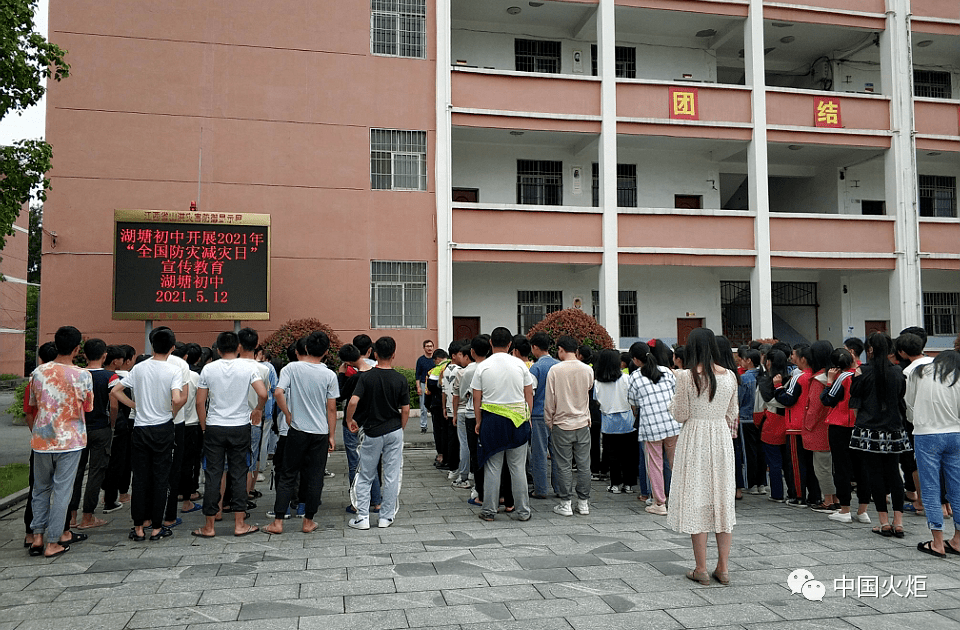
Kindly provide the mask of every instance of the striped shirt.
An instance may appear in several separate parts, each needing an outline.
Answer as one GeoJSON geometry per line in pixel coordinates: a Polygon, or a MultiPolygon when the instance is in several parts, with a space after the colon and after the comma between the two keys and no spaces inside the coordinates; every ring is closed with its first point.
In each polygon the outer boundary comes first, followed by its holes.
{"type": "Polygon", "coordinates": [[[635,370],[629,378],[628,393],[628,402],[637,409],[639,418],[639,441],[658,441],[679,434],[681,427],[672,416],[670,407],[676,388],[676,378],[673,372],[663,366],[659,366],[661,377],[656,384],[641,374],[641,370],[635,370]]]}

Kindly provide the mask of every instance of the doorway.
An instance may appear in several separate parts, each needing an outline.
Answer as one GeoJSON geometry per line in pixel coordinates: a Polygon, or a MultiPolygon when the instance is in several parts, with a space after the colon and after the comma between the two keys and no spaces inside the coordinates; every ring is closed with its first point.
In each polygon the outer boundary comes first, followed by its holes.
{"type": "Polygon", "coordinates": [[[453,340],[472,339],[480,334],[480,317],[453,317],[453,340]]]}
{"type": "Polygon", "coordinates": [[[689,335],[694,329],[704,327],[704,318],[677,318],[677,337],[679,345],[685,345],[689,335]]]}
{"type": "Polygon", "coordinates": [[[888,322],[884,320],[866,320],[864,327],[866,337],[875,332],[886,333],[888,332],[888,322]]]}

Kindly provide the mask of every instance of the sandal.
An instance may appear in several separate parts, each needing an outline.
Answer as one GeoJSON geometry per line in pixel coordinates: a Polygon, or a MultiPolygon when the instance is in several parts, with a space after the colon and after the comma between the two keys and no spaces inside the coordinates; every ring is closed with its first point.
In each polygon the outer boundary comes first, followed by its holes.
{"type": "Polygon", "coordinates": [[[892,536],[902,540],[906,536],[902,525],[898,525],[893,527],[892,532],[892,536]]]}
{"type": "MultiPolygon", "coordinates": [[[[940,553],[932,549],[932,539],[931,541],[921,542],[917,544],[917,549],[921,552],[939,558],[946,558],[946,553],[940,553]]],[[[946,549],[946,543],[944,543],[946,549]]]]}
{"type": "Polygon", "coordinates": [[[947,555],[960,555],[960,551],[951,546],[948,540],[944,540],[944,550],[947,555]]]}
{"type": "Polygon", "coordinates": [[[881,526],[876,527],[871,530],[874,533],[886,537],[892,537],[894,534],[892,529],[890,525],[886,524],[881,526]]]}
{"type": "Polygon", "coordinates": [[[730,582],[729,577],[729,572],[725,571],[721,572],[716,570],[710,575],[715,579],[722,585],[729,585],[730,582]]]}
{"type": "Polygon", "coordinates": [[[710,575],[705,571],[701,572],[691,571],[687,571],[685,575],[687,579],[700,583],[702,585],[710,585],[710,575]]]}

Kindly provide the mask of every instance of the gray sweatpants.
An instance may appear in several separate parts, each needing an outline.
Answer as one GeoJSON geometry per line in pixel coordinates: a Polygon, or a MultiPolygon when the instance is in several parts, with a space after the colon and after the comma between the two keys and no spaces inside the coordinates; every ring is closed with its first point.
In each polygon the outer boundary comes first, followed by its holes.
{"type": "Polygon", "coordinates": [[[563,501],[571,500],[573,492],[573,472],[572,468],[575,460],[577,465],[576,490],[577,498],[584,500],[589,499],[591,483],[591,460],[590,456],[591,442],[590,426],[586,426],[575,430],[564,430],[554,426],[551,431],[551,441],[553,448],[553,458],[556,463],[558,493],[563,501]]]}
{"type": "Polygon", "coordinates": [[[66,521],[66,517],[81,455],[81,450],[57,453],[34,452],[34,481],[32,505],[33,517],[31,528],[35,535],[43,535],[46,543],[57,543],[64,532],[63,525],[66,521]]]}

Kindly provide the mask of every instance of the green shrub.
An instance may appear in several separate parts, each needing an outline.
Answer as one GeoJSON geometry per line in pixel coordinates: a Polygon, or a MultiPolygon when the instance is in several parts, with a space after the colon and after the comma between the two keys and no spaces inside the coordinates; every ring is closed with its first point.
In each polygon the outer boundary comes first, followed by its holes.
{"type": "Polygon", "coordinates": [[[410,403],[411,409],[419,408],[419,396],[417,393],[416,385],[415,370],[409,369],[404,367],[396,366],[393,369],[404,375],[407,380],[410,393],[410,403]]]}
{"type": "Polygon", "coordinates": [[[4,381],[15,380],[23,377],[19,375],[7,373],[2,373],[0,376],[0,381],[4,381]]]}
{"type": "Polygon", "coordinates": [[[28,381],[25,381],[16,387],[14,394],[14,400],[10,407],[6,409],[5,413],[9,413],[16,419],[21,419],[25,418],[23,407],[25,393],[28,381]]]}
{"type": "Polygon", "coordinates": [[[25,488],[29,485],[29,465],[25,463],[12,463],[4,466],[0,466],[0,497],[5,497],[25,488]]]}
{"type": "Polygon", "coordinates": [[[574,337],[580,345],[586,345],[596,350],[615,348],[613,340],[604,328],[596,320],[579,309],[569,308],[548,314],[545,318],[531,328],[528,334],[528,338],[539,332],[544,332],[550,336],[553,341],[550,351],[555,357],[557,349],[556,342],[560,336],[567,335],[574,337]]]}
{"type": "Polygon", "coordinates": [[[336,372],[340,365],[338,352],[342,344],[339,338],[331,327],[314,318],[306,318],[287,321],[273,334],[263,342],[263,346],[285,365],[288,361],[286,352],[289,345],[315,331],[320,330],[326,333],[330,340],[330,348],[324,360],[325,364],[336,372]]]}

